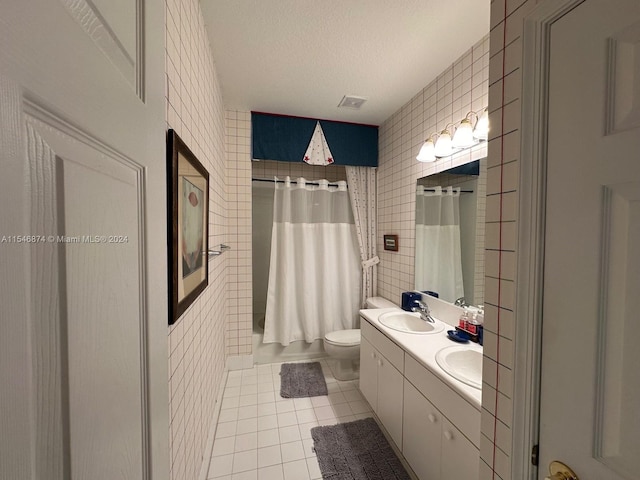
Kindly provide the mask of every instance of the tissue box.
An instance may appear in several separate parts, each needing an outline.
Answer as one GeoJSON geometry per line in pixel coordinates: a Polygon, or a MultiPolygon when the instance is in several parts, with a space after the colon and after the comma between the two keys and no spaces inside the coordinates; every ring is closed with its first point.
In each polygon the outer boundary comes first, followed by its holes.
{"type": "Polygon", "coordinates": [[[421,294],[416,292],[403,292],[402,297],[401,308],[406,311],[411,311],[412,308],[416,306],[416,301],[421,299],[421,294]]]}

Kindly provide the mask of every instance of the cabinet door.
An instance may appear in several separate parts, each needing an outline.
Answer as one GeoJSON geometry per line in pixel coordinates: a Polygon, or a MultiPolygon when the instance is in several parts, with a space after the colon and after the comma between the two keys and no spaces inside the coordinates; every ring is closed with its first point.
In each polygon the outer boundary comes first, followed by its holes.
{"type": "Polygon", "coordinates": [[[377,414],[399,449],[402,449],[402,420],[403,398],[403,376],[385,357],[377,353],[378,373],[378,383],[377,414]]]}
{"type": "Polygon", "coordinates": [[[360,362],[360,372],[359,387],[361,392],[374,411],[377,411],[378,371],[377,359],[378,354],[369,342],[363,336],[361,339],[360,362]]]}
{"type": "Polygon", "coordinates": [[[442,464],[441,469],[442,473],[441,480],[469,479],[474,479],[479,477],[479,451],[456,427],[447,420],[443,418],[442,427],[442,453],[441,460],[442,464]]]}
{"type": "Polygon", "coordinates": [[[405,380],[404,385],[403,437],[402,454],[420,479],[440,480],[441,444],[441,435],[442,415],[411,383],[405,380]]]}

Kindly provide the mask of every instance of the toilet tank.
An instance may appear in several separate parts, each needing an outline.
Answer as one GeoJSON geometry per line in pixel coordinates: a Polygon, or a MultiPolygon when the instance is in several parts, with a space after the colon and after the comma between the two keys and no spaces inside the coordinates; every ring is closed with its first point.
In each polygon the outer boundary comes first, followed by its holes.
{"type": "Polygon", "coordinates": [[[365,307],[369,309],[394,308],[398,308],[398,306],[382,297],[377,296],[375,297],[370,297],[366,299],[365,307]]]}

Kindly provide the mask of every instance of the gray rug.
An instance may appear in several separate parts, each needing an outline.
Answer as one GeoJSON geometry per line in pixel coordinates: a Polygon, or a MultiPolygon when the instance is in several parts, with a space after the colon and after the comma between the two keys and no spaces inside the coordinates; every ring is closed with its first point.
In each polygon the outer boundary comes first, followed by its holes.
{"type": "Polygon", "coordinates": [[[295,398],[319,396],[328,394],[327,387],[319,361],[310,363],[302,363],[282,364],[280,373],[281,379],[281,386],[280,395],[284,398],[295,398]]]}
{"type": "Polygon", "coordinates": [[[361,420],[329,426],[314,427],[311,431],[315,449],[323,479],[342,480],[410,480],[409,476],[373,418],[368,418],[361,420]]]}

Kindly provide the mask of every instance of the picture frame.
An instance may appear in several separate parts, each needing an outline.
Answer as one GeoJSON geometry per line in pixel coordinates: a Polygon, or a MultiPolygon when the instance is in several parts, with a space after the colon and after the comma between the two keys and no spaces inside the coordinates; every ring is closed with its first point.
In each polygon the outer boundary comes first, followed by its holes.
{"type": "Polygon", "coordinates": [[[205,289],[208,282],[209,173],[202,164],[172,128],[167,131],[167,185],[168,243],[169,301],[169,325],[174,324],[186,310],[205,289]]]}
{"type": "Polygon", "coordinates": [[[384,234],[386,235],[383,235],[384,246],[384,250],[389,251],[398,251],[398,235],[384,234]]]}

